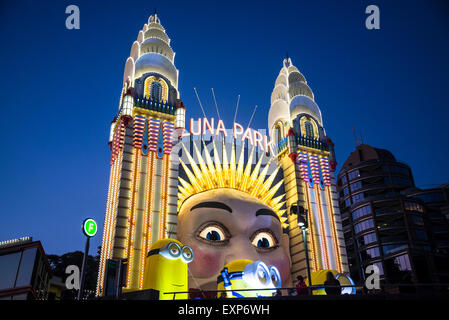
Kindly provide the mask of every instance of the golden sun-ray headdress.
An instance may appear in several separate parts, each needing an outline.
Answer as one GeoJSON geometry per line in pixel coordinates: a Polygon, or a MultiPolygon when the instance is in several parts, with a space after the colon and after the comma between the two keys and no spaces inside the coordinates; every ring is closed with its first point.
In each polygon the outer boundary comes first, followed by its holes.
{"type": "Polygon", "coordinates": [[[286,210],[282,209],[285,203],[283,200],[284,194],[274,197],[283,182],[282,180],[272,187],[273,182],[279,169],[279,167],[265,180],[271,162],[271,158],[260,172],[261,163],[263,157],[260,157],[253,171],[252,168],[252,161],[254,150],[254,146],[249,156],[245,167],[244,160],[244,148],[242,148],[237,164],[236,161],[236,154],[234,140],[233,143],[229,162],[224,142],[223,144],[223,157],[221,162],[214,140],[213,143],[213,161],[203,140],[205,158],[204,160],[194,141],[193,144],[199,165],[199,167],[195,162],[192,156],[183,143],[181,143],[191,166],[190,170],[180,158],[180,162],[188,178],[189,182],[179,177],[180,182],[178,196],[178,211],[185,200],[194,194],[210,190],[222,188],[230,188],[245,192],[255,198],[260,200],[274,211],[280,219],[283,229],[289,225],[286,222],[287,218],[282,216],[286,210]]]}

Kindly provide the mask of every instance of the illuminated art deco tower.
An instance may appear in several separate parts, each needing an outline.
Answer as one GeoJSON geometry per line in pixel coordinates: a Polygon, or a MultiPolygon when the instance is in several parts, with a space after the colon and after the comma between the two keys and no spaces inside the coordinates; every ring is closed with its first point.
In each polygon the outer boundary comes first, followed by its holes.
{"type": "Polygon", "coordinates": [[[185,109],[179,97],[178,86],[178,72],[174,64],[174,53],[170,45],[170,41],[155,12],[144,26],[132,46],[130,56],[126,62],[118,113],[111,124],[109,143],[111,150],[111,168],[97,289],[97,294],[103,295],[107,259],[127,259],[126,290],[137,290],[142,288],[146,254],[151,244],[160,239],[176,236],[178,167],[171,160],[172,134],[175,129],[184,127],[185,119],[185,109]]]}
{"type": "MultiPolygon", "coordinates": [[[[308,219],[309,225],[308,234],[308,243],[310,264],[312,270],[331,269],[343,272],[349,272],[346,254],[335,183],[334,173],[336,164],[333,145],[324,128],[320,109],[314,100],[314,96],[304,77],[292,63],[290,57],[283,60],[283,66],[276,80],[274,89],[272,93],[268,122],[270,136],[278,153],[278,161],[284,172],[284,184],[288,209],[293,203],[297,203],[309,211],[308,219]]],[[[295,280],[297,275],[307,276],[304,243],[301,231],[298,227],[296,215],[288,215],[289,226],[290,250],[292,261],[292,276],[295,280]]]]}

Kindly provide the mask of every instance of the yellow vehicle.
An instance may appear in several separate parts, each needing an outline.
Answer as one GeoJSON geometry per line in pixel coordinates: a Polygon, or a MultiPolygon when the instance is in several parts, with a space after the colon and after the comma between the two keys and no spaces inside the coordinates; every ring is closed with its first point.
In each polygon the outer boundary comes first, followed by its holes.
{"type": "Polygon", "coordinates": [[[144,283],[143,289],[151,289],[159,291],[159,300],[188,299],[188,293],[170,294],[164,294],[168,292],[188,292],[188,265],[193,259],[193,252],[191,248],[187,246],[183,246],[182,243],[174,239],[164,239],[156,242],[152,245],[148,254],[145,268],[144,283]]]}
{"type": "MultiPolygon", "coordinates": [[[[221,274],[217,279],[217,290],[225,290],[226,298],[234,298],[257,297],[272,296],[281,285],[281,279],[280,274],[277,268],[273,266],[267,266],[264,262],[245,259],[235,260],[227,264],[221,272],[221,274]],[[246,289],[272,289],[270,290],[256,290],[238,291],[246,289]]],[[[218,297],[221,297],[222,293],[217,293],[218,297]]]]}

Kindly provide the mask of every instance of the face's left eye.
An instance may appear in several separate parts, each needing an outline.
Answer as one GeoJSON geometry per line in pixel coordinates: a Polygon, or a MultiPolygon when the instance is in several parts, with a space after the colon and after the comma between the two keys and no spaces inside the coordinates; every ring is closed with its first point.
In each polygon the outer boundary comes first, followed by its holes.
{"type": "Polygon", "coordinates": [[[225,244],[229,241],[230,235],[225,227],[219,223],[215,222],[210,222],[204,226],[200,227],[199,231],[197,234],[197,238],[203,241],[205,241],[209,244],[214,245],[221,245],[225,244]]]}
{"type": "Polygon", "coordinates": [[[252,245],[257,248],[264,249],[269,249],[277,247],[277,240],[274,235],[270,232],[266,231],[260,231],[255,233],[255,234],[252,238],[252,245]]]}

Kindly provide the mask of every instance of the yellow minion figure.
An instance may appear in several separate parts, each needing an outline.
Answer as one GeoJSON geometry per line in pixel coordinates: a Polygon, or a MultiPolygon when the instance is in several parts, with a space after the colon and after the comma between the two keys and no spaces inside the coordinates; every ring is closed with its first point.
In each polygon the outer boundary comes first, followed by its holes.
{"type": "Polygon", "coordinates": [[[217,279],[217,290],[226,290],[226,298],[234,298],[257,297],[272,296],[281,285],[282,281],[278,269],[274,266],[267,266],[264,262],[245,259],[241,259],[239,260],[235,260],[225,265],[217,279]],[[256,290],[238,291],[247,289],[272,289],[270,290],[256,290]]]}
{"type": "Polygon", "coordinates": [[[183,246],[182,243],[174,239],[163,239],[155,242],[151,247],[148,253],[145,270],[143,289],[152,289],[159,292],[159,300],[188,299],[188,293],[172,294],[164,294],[168,292],[188,292],[188,268],[187,264],[193,260],[193,252],[191,248],[187,246],[183,246]]]}

